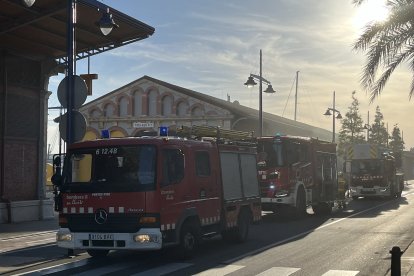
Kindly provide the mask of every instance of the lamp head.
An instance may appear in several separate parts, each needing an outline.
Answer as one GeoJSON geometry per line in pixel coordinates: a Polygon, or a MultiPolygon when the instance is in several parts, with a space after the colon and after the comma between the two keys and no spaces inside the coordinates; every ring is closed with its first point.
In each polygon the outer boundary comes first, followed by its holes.
{"type": "Polygon", "coordinates": [[[323,115],[329,116],[332,115],[329,109],[327,109],[327,110],[323,115]]]}
{"type": "Polygon", "coordinates": [[[248,79],[244,84],[245,85],[249,88],[250,88],[257,84],[254,80],[252,76],[249,76],[248,79]]]}
{"type": "Polygon", "coordinates": [[[335,117],[338,119],[342,119],[342,116],[339,112],[338,115],[335,117]]]}
{"type": "Polygon", "coordinates": [[[22,0],[22,2],[25,6],[29,8],[30,7],[35,3],[35,0],[22,0]]]}
{"type": "Polygon", "coordinates": [[[273,88],[271,84],[269,84],[267,88],[262,92],[269,93],[275,93],[276,92],[273,88]]]}
{"type": "Polygon", "coordinates": [[[107,10],[102,16],[100,20],[96,24],[100,27],[101,31],[105,36],[109,34],[112,30],[114,28],[118,28],[119,26],[114,21],[112,15],[109,11],[109,9],[107,9],[107,10]]]}

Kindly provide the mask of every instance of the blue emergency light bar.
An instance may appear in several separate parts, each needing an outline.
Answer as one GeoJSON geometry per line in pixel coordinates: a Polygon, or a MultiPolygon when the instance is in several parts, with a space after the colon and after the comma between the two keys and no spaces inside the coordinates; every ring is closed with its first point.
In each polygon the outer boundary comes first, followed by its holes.
{"type": "Polygon", "coordinates": [[[168,136],[168,127],[162,126],[163,127],[159,127],[159,135],[162,136],[168,136]]]}
{"type": "Polygon", "coordinates": [[[105,129],[101,130],[101,138],[104,139],[109,139],[110,137],[110,131],[108,129],[105,129]]]}

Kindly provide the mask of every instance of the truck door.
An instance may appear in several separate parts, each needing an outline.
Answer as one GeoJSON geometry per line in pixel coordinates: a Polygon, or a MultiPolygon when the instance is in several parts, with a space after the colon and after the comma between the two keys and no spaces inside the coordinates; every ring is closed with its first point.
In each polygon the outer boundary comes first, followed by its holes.
{"type": "Polygon", "coordinates": [[[189,170],[194,172],[194,183],[195,199],[196,207],[201,219],[202,224],[206,225],[216,223],[219,221],[220,211],[219,188],[218,173],[212,163],[213,157],[210,155],[211,151],[203,150],[194,151],[194,165],[194,170],[189,170]]]}
{"type": "Polygon", "coordinates": [[[191,192],[186,187],[188,183],[188,177],[186,173],[185,162],[185,157],[183,151],[177,147],[166,147],[161,150],[160,163],[159,161],[160,167],[159,179],[160,187],[160,201],[161,223],[161,230],[174,230],[177,223],[177,218],[181,215],[181,211],[186,207],[188,201],[191,200],[191,192]]]}

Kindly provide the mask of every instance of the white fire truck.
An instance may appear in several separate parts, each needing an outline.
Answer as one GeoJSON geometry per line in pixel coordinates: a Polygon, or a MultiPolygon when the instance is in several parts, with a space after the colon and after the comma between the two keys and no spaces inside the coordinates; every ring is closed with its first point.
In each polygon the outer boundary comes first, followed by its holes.
{"type": "Polygon", "coordinates": [[[258,174],[261,191],[262,210],[267,211],[272,211],[281,213],[285,215],[290,215],[301,216],[306,214],[308,206],[312,206],[314,213],[319,214],[326,214],[331,212],[332,208],[335,204],[339,207],[345,207],[345,201],[344,194],[339,193],[344,190],[338,188],[336,152],[336,144],[313,138],[284,135],[278,135],[270,137],[262,137],[258,138],[258,174]]]}
{"type": "MultiPolygon", "coordinates": [[[[170,245],[176,245],[182,257],[190,257],[198,245],[201,238],[221,234],[226,240],[243,242],[248,237],[249,223],[261,220],[261,208],[256,166],[256,148],[251,133],[225,130],[209,127],[194,127],[177,130],[180,137],[139,137],[104,139],[75,143],[70,146],[65,157],[62,174],[55,174],[54,183],[59,189],[56,204],[59,214],[59,222],[60,228],[57,234],[57,245],[64,248],[86,250],[92,256],[106,256],[110,250],[157,250],[170,245]]],[[[59,165],[59,159],[54,164],[59,165]]]]}
{"type": "Polygon", "coordinates": [[[358,199],[358,197],[400,197],[404,186],[404,175],[402,172],[398,172],[395,164],[395,160],[391,153],[386,149],[374,144],[355,144],[347,147],[346,152],[345,170],[349,187],[349,192],[353,199],[358,199]]]}

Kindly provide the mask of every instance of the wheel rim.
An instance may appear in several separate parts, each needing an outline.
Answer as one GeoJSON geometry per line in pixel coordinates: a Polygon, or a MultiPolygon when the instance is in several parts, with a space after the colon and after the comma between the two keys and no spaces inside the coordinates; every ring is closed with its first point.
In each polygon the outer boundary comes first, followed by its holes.
{"type": "Polygon", "coordinates": [[[195,238],[193,234],[189,232],[187,232],[184,237],[183,241],[184,243],[184,247],[188,250],[192,250],[194,248],[195,244],[195,238]]]}

